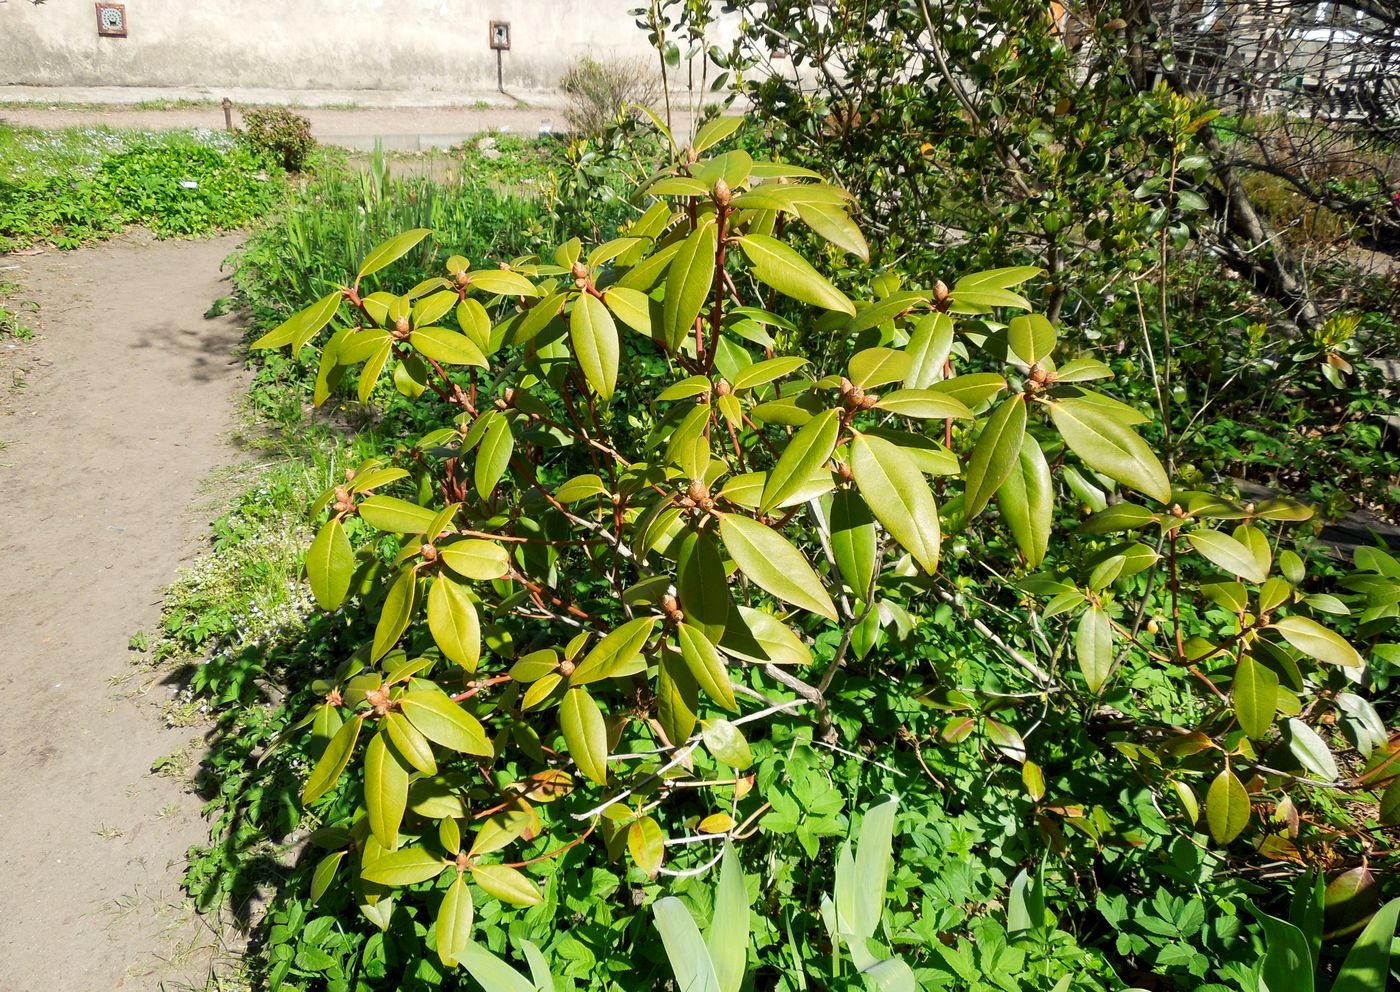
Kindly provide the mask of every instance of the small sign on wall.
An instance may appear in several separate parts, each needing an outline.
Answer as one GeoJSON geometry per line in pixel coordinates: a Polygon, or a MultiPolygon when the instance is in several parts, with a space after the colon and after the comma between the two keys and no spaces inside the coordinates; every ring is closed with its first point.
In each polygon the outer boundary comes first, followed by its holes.
{"type": "Polygon", "coordinates": [[[124,5],[115,3],[96,3],[98,34],[104,37],[127,37],[127,25],[124,5]]]}
{"type": "Polygon", "coordinates": [[[510,23],[503,21],[490,21],[490,48],[499,51],[511,49],[510,32],[510,23]]]}

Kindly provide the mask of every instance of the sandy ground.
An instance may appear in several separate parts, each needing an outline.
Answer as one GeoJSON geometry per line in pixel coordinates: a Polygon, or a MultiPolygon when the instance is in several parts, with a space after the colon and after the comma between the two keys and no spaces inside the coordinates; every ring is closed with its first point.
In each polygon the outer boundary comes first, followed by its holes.
{"type": "Polygon", "coordinates": [[[159,708],[173,693],[160,674],[135,664],[127,642],[134,632],[158,627],[161,590],[195,551],[206,524],[190,510],[204,478],[234,456],[225,438],[241,388],[240,365],[231,354],[241,335],[232,318],[202,319],[210,301],[230,291],[219,270],[236,239],[156,242],[138,233],[97,248],[0,258],[0,274],[41,304],[35,341],[0,344],[0,619],[4,648],[0,661],[8,704],[0,724],[0,878],[0,986],[7,992],[92,992],[203,987],[220,943],[214,930],[189,909],[178,887],[187,847],[208,839],[186,776],[159,777],[150,771],[154,760],[191,745],[197,761],[196,731],[167,729],[159,708]]]}

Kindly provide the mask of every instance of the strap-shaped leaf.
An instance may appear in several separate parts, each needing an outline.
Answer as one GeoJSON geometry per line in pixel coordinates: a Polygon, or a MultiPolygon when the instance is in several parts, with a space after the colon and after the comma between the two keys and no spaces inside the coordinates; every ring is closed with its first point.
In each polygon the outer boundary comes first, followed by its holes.
{"type": "Polygon", "coordinates": [[[333,852],[322,859],[317,865],[313,872],[310,894],[312,903],[317,903],[333,881],[340,864],[348,852],[343,850],[333,852]]]}
{"type": "Polygon", "coordinates": [[[1227,766],[1213,780],[1207,792],[1206,807],[1207,823],[1211,834],[1217,843],[1226,844],[1235,839],[1245,828],[1250,820],[1251,808],[1248,794],[1244,786],[1227,766]]]}
{"type": "Polygon", "coordinates": [[[444,966],[451,968],[456,966],[470,943],[470,934],[474,919],[474,909],[471,893],[460,871],[445,893],[439,907],[435,926],[436,948],[440,959],[444,966]]]}
{"type": "Polygon", "coordinates": [[[604,401],[609,400],[615,390],[620,357],[620,344],[616,327],[606,305],[596,297],[586,293],[580,295],[572,311],[570,322],[570,336],[575,356],[587,382],[604,401]]]}
{"type": "Polygon", "coordinates": [[[1033,266],[1016,266],[990,270],[969,274],[959,279],[954,286],[958,289],[980,289],[984,288],[1005,289],[1019,285],[1043,273],[1044,269],[1033,266]]]}
{"type": "Polygon", "coordinates": [[[1016,467],[1020,454],[1027,421],[1027,411],[1023,395],[1014,395],[1003,402],[990,416],[973,450],[967,466],[964,511],[967,520],[975,518],[1016,467]]]}
{"type": "Polygon", "coordinates": [[[856,311],[853,303],[794,250],[774,238],[756,233],[738,238],[739,244],[752,264],[755,276],[762,282],[781,293],[799,301],[854,316],[856,311]]]}
{"type": "Polygon", "coordinates": [[[820,578],[799,550],[778,532],[741,514],[723,514],[720,519],[720,532],[725,547],[743,574],[761,588],[779,599],[834,621],[838,620],[835,607],[820,578]]]}
{"type": "Polygon", "coordinates": [[[877,552],[877,536],[873,517],[864,499],[853,489],[842,489],[833,494],[830,515],[830,542],[834,558],[843,580],[858,599],[865,600],[869,595],[874,580],[877,552]]]}
{"type": "Polygon", "coordinates": [[[805,643],[785,624],[769,613],[740,605],[726,627],[725,635],[719,642],[720,649],[729,655],[748,661],[762,664],[789,665],[808,665],[812,663],[812,656],[805,643]]]}
{"type": "Polygon", "coordinates": [[[1232,704],[1240,726],[1251,739],[1258,740],[1264,737],[1272,727],[1277,707],[1279,680],[1275,673],[1248,655],[1244,655],[1237,664],[1231,689],[1232,704]]]}
{"type": "Polygon", "coordinates": [[[407,803],[410,770],[407,763],[393,746],[386,731],[382,730],[371,738],[364,759],[365,778],[364,795],[371,831],[382,846],[392,852],[398,845],[398,835],[407,803]]]}
{"type": "Polygon", "coordinates": [[[398,887],[411,885],[437,877],[448,865],[441,857],[417,847],[384,853],[362,869],[361,876],[365,881],[380,885],[398,887]]]}
{"type": "Polygon", "coordinates": [[[1377,911],[1349,952],[1332,987],[1331,992],[1372,992],[1385,987],[1389,979],[1392,944],[1400,917],[1400,899],[1393,899],[1377,911]]]}
{"type": "Polygon", "coordinates": [[[528,980],[487,950],[474,942],[470,942],[458,953],[457,962],[488,992],[537,992],[550,986],[528,980]]]}
{"type": "Polygon", "coordinates": [[[427,775],[437,775],[437,767],[431,746],[426,739],[401,713],[389,711],[383,719],[385,728],[398,751],[411,766],[427,775]]]}
{"type": "Polygon", "coordinates": [[[804,202],[798,202],[796,206],[799,217],[817,234],[832,244],[856,256],[864,261],[869,261],[869,249],[865,238],[846,210],[833,205],[804,202]]]}
{"type": "Polygon", "coordinates": [[[729,137],[741,126],[744,120],[743,116],[719,116],[706,123],[696,132],[692,145],[693,150],[698,154],[729,137]]]}
{"type": "Polygon", "coordinates": [[[584,775],[599,785],[605,785],[607,780],[607,761],[608,755],[606,725],[600,709],[584,687],[576,687],[568,690],[560,704],[560,725],[569,754],[584,775]]]}
{"type": "Polygon", "coordinates": [[[1360,667],[1365,663],[1360,655],[1345,639],[1313,620],[1299,616],[1291,616],[1277,620],[1273,625],[1294,648],[1317,660],[1347,667],[1360,667]]]}
{"type": "Polygon", "coordinates": [[[1048,463],[1036,439],[1028,433],[1023,438],[1017,464],[997,491],[997,499],[1002,515],[1029,567],[1038,569],[1048,550],[1054,510],[1054,489],[1048,463]]]}
{"type": "Polygon", "coordinates": [[[401,710],[413,726],[430,740],[440,745],[462,753],[490,757],[494,750],[479,721],[442,692],[430,690],[408,692],[398,700],[401,710]]]}
{"type": "Polygon", "coordinates": [[[877,519],[897,542],[904,547],[925,571],[932,574],[937,568],[941,539],[941,528],[936,504],[930,487],[917,467],[901,449],[880,437],[858,433],[852,440],[852,472],[862,495],[877,519]]]}
{"type": "Polygon", "coordinates": [[[954,322],[946,313],[934,312],[923,317],[915,324],[906,349],[910,362],[905,378],[905,386],[912,389],[925,389],[944,378],[945,364],[951,352],[954,339],[954,322]]]}
{"type": "Polygon", "coordinates": [[[392,353],[393,347],[392,339],[387,337],[378,344],[361,369],[357,389],[357,398],[361,404],[368,404],[370,398],[392,353]]]}
{"type": "Polygon", "coordinates": [[[676,981],[676,988],[692,992],[722,992],[712,962],[698,928],[685,905],[677,898],[669,896],[656,901],[653,907],[655,921],[676,981]]]}
{"type": "Polygon", "coordinates": [[[444,574],[437,577],[430,588],[427,604],[427,616],[429,628],[435,642],[445,657],[470,673],[476,671],[480,653],[480,628],[476,610],[465,588],[444,574]]]}
{"type": "Polygon", "coordinates": [[[749,897],[738,855],[730,842],[725,840],[718,882],[715,891],[711,924],[705,935],[705,941],[719,985],[720,992],[740,992],[746,972],[751,929],[751,914],[749,897]]]}
{"type": "Polygon", "coordinates": [[[423,534],[431,524],[436,514],[431,509],[393,497],[375,495],[364,500],[358,507],[360,517],[376,529],[392,533],[413,534],[423,534]]]}
{"type": "Polygon", "coordinates": [[[1076,631],[1075,642],[1076,658],[1090,691],[1098,695],[1111,673],[1113,661],[1113,638],[1111,625],[1107,614],[1098,606],[1090,606],[1082,615],[1076,631]]]}
{"type": "Polygon", "coordinates": [[[731,383],[734,390],[749,389],[785,376],[808,364],[808,359],[798,356],[781,356],[753,364],[735,374],[731,383]]]}
{"type": "Polygon", "coordinates": [[[695,683],[711,698],[730,711],[737,711],[738,707],[726,666],[714,644],[696,627],[683,623],[677,627],[677,636],[683,659],[695,683]]]}
{"type": "Polygon", "coordinates": [[[301,798],[303,805],[308,805],[327,793],[336,783],[349,763],[363,720],[357,716],[344,723],[330,740],[303,788],[301,798]]]}
{"type": "Polygon", "coordinates": [[[376,247],[367,255],[358,272],[357,280],[379,271],[404,255],[431,233],[429,229],[414,229],[389,239],[376,247]]]}
{"type": "Polygon", "coordinates": [[[704,222],[681,243],[668,267],[663,311],[663,323],[666,342],[673,352],[680,349],[711,293],[716,264],[717,232],[713,220],[704,222]]]}
{"type": "Polygon", "coordinates": [[[958,398],[929,389],[901,389],[879,396],[876,408],[914,419],[964,419],[972,417],[972,413],[958,398]]]}
{"type": "Polygon", "coordinates": [[[376,625],[371,652],[371,661],[378,661],[392,648],[407,629],[414,615],[416,603],[416,573],[410,568],[404,568],[388,590],[376,625]]]}
{"type": "Polygon", "coordinates": [[[658,661],[657,694],[658,718],[670,742],[675,746],[688,739],[693,732],[697,717],[699,690],[695,680],[679,651],[663,644],[658,661]]]}
{"type": "Polygon", "coordinates": [[[768,474],[759,507],[760,513],[765,513],[781,504],[817,472],[830,458],[834,450],[839,429],[840,410],[832,409],[812,419],[791,438],[775,465],[768,474]]]}
{"type": "Polygon", "coordinates": [[[508,468],[514,448],[514,439],[508,417],[499,414],[491,422],[482,440],[477,454],[474,472],[475,487],[482,499],[487,499],[508,468]]]}
{"type": "Polygon", "coordinates": [[[323,609],[333,610],[339,607],[347,595],[355,563],[355,557],[341,521],[333,517],[321,527],[306,555],[306,568],[313,596],[323,609]]]}
{"type": "Polygon", "coordinates": [[[1124,485],[1164,503],[1170,500],[1171,488],[1161,463],[1142,439],[1128,427],[1122,425],[1101,405],[1086,401],[1081,397],[1071,397],[1052,402],[1050,408],[1053,420],[1068,446],[1091,468],[1124,485]]]}
{"type": "Polygon", "coordinates": [[[1194,549],[1211,562],[1230,573],[1251,582],[1260,583],[1268,578],[1267,564],[1261,569],[1252,550],[1234,538],[1221,532],[1207,529],[1189,531],[1185,536],[1194,549]]]}
{"type": "Polygon", "coordinates": [[[654,629],[656,617],[640,617],[629,621],[610,633],[594,646],[579,664],[570,679],[573,685],[583,685],[620,674],[636,659],[654,629]]]}

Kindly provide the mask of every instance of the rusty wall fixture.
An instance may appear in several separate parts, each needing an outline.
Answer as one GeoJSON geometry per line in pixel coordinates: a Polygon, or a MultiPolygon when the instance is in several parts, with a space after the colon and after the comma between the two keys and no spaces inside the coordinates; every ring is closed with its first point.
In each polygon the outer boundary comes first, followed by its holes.
{"type": "Polygon", "coordinates": [[[127,37],[127,22],[124,4],[108,3],[96,3],[98,34],[104,37],[127,37]]]}

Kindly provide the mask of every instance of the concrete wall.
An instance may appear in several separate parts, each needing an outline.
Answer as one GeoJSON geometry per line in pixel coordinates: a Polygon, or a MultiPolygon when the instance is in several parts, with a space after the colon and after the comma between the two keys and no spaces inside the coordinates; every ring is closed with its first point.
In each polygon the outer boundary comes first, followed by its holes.
{"type": "Polygon", "coordinates": [[[511,22],[512,49],[504,54],[504,80],[507,91],[554,88],[570,63],[578,57],[656,57],[627,11],[641,4],[635,0],[125,0],[128,34],[125,38],[99,37],[93,0],[0,0],[0,85],[192,87],[445,91],[495,90],[497,57],[488,45],[488,23],[494,19],[511,22]]]}

